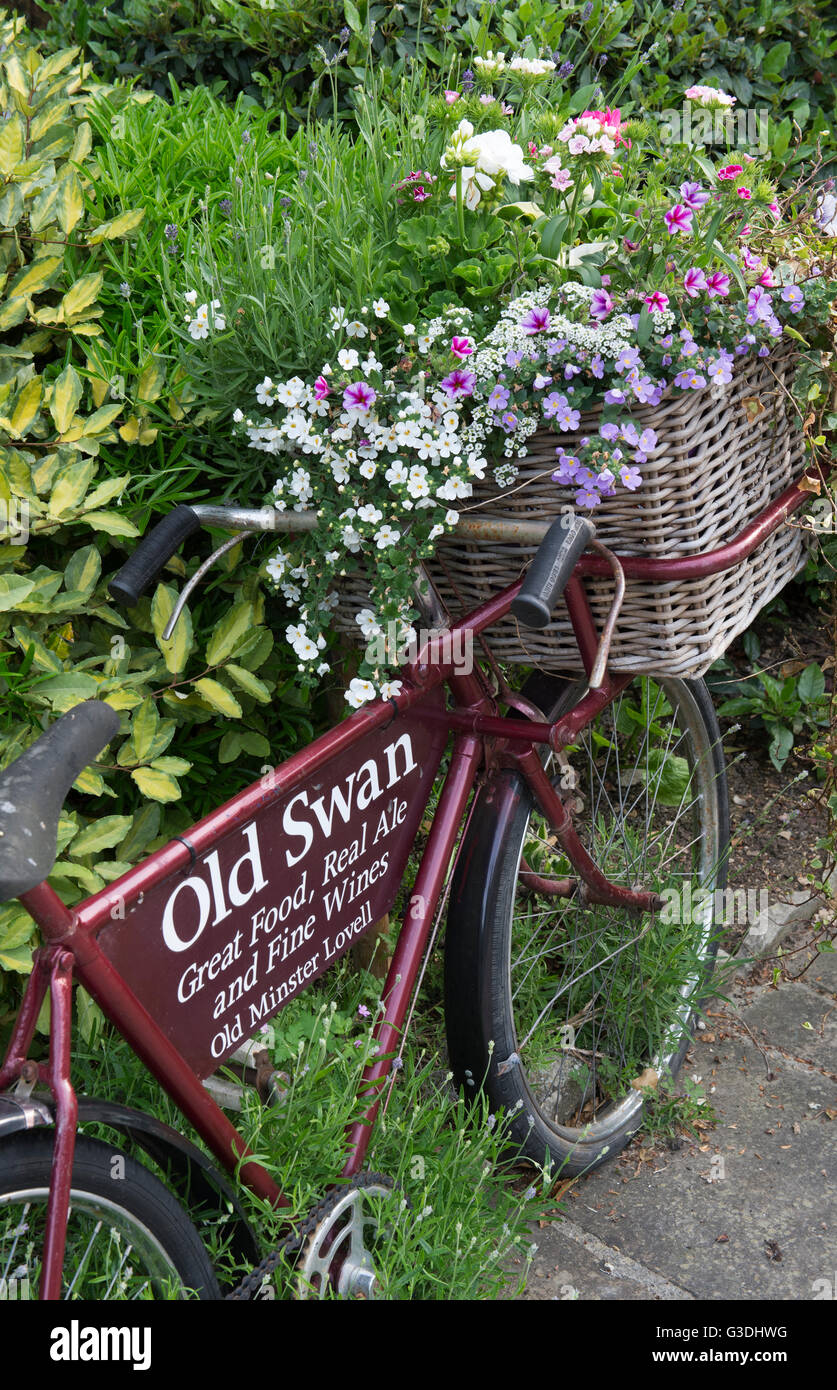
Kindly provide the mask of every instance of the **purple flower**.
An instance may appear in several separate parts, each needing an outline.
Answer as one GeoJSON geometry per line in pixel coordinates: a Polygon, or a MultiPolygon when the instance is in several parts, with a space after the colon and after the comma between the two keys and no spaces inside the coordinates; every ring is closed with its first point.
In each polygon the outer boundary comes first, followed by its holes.
{"type": "Polygon", "coordinates": [[[640,355],[638,349],[634,348],[623,348],[615,362],[615,370],[620,373],[632,370],[640,363],[640,355]]]}
{"type": "Polygon", "coordinates": [[[551,339],[546,342],[545,347],[546,355],[550,358],[558,353],[561,349],[562,345],[560,341],[555,339],[551,339]]]}
{"type": "Polygon", "coordinates": [[[638,442],[639,447],[643,452],[648,453],[654,452],[657,446],[657,436],[655,431],[650,428],[646,428],[642,433],[638,442]]]}
{"type": "Polygon", "coordinates": [[[354,410],[366,413],[376,401],[376,393],[373,388],[364,382],[358,382],[347,387],[343,395],[343,408],[348,411],[354,410]]]}
{"type": "Polygon", "coordinates": [[[796,286],[786,286],[781,293],[782,300],[790,305],[791,309],[795,312],[801,310],[804,306],[804,297],[801,290],[796,286]]]}
{"type": "Polygon", "coordinates": [[[357,1012],[360,1016],[365,1017],[370,1017],[370,1009],[366,1005],[362,1004],[358,1006],[357,1012]]]}
{"type": "Polygon", "coordinates": [[[507,411],[500,417],[500,423],[503,429],[507,433],[511,433],[516,429],[518,421],[517,415],[512,411],[507,411]]]}
{"type": "Polygon", "coordinates": [[[646,375],[631,382],[631,386],[636,399],[643,403],[647,403],[652,401],[657,389],[656,385],[649,376],[646,375]]]}
{"type": "Polygon", "coordinates": [[[678,203],[664,214],[664,219],[670,235],[681,233],[690,234],[692,230],[692,223],[693,213],[690,208],[678,203]]]}
{"type": "Polygon", "coordinates": [[[232,200],[228,197],[221,200],[218,205],[220,213],[225,216],[229,216],[232,210],[232,200]]]}
{"type": "Polygon", "coordinates": [[[506,409],[510,396],[509,390],[497,384],[493,389],[488,399],[488,404],[491,409],[498,413],[506,409]]]}
{"type": "Polygon", "coordinates": [[[706,381],[704,377],[692,369],[685,369],[674,378],[674,385],[682,389],[691,389],[698,390],[703,389],[706,385],[706,381]]]}
{"type": "Polygon", "coordinates": [[[542,402],[544,417],[548,419],[552,418],[568,407],[569,403],[566,396],[561,393],[553,391],[542,402]]]}
{"type": "Polygon", "coordinates": [[[473,90],[475,83],[474,74],[470,68],[464,71],[462,75],[461,82],[462,89],[465,93],[469,93],[473,90]]]}
{"type": "Polygon", "coordinates": [[[573,483],[577,472],[579,468],[579,460],[574,456],[564,454],[559,452],[559,469],[552,474],[553,481],[566,485],[573,483]]]}
{"type": "Polygon", "coordinates": [[[699,267],[692,267],[687,271],[683,282],[686,293],[691,297],[697,297],[699,292],[706,289],[707,285],[705,274],[699,267]]]}
{"type": "Polygon", "coordinates": [[[515,368],[520,364],[523,359],[524,354],[522,351],[512,350],[514,349],[508,351],[505,358],[506,365],[511,368],[515,368]]]}
{"type": "Polygon", "coordinates": [[[604,495],[610,495],[613,491],[614,475],[609,469],[605,469],[594,479],[594,486],[604,495]]]}
{"type": "Polygon", "coordinates": [[[689,337],[684,339],[680,351],[680,356],[688,358],[699,351],[698,345],[693,338],[689,337]]]}
{"type": "Polygon", "coordinates": [[[599,505],[601,501],[601,495],[599,491],[593,487],[581,488],[575,495],[575,501],[578,506],[590,509],[592,509],[599,505]]]}
{"type": "Polygon", "coordinates": [[[627,489],[632,491],[637,489],[641,484],[642,479],[638,468],[624,465],[620,471],[620,479],[622,483],[627,489]]]}
{"type": "Polygon", "coordinates": [[[166,224],[164,231],[166,237],[171,240],[175,240],[178,235],[178,228],[176,224],[166,224]]]}
{"type": "Polygon", "coordinates": [[[612,388],[605,392],[603,400],[607,404],[624,404],[626,397],[625,392],[618,388],[612,388]]]}
{"type": "Polygon", "coordinates": [[[580,412],[574,409],[567,404],[556,412],[555,417],[556,423],[561,430],[574,430],[578,428],[580,417],[580,412]]]}
{"type": "Polygon", "coordinates": [[[456,369],[440,382],[441,388],[446,391],[452,399],[472,395],[476,384],[476,378],[474,373],[460,369],[456,369]]]}
{"type": "Polygon", "coordinates": [[[755,325],[758,321],[764,321],[773,317],[772,297],[762,286],[758,285],[749,291],[748,302],[748,311],[746,317],[746,322],[751,325],[755,325]]]}
{"type": "Polygon", "coordinates": [[[613,422],[606,422],[600,426],[599,433],[602,438],[608,441],[615,441],[619,436],[619,427],[613,422]]]}
{"type": "Polygon", "coordinates": [[[770,350],[768,346],[763,346],[758,349],[757,355],[760,357],[765,357],[769,356],[770,350]]]}
{"type": "Polygon", "coordinates": [[[669,301],[669,297],[659,290],[657,290],[648,295],[644,296],[644,302],[650,313],[655,313],[664,311],[669,301]]]}
{"type": "Polygon", "coordinates": [[[709,200],[710,195],[698,182],[687,182],[680,185],[680,192],[683,204],[689,210],[696,211],[709,200]]]}
{"type": "Polygon", "coordinates": [[[612,312],[614,305],[614,301],[608,292],[603,289],[595,289],[591,298],[590,309],[590,316],[598,321],[602,321],[612,312]]]}
{"type": "Polygon", "coordinates": [[[627,421],[621,425],[621,436],[624,441],[633,446],[637,446],[639,442],[638,432],[635,424],[631,421],[627,421]]]}
{"type": "Polygon", "coordinates": [[[728,384],[732,378],[732,373],[729,365],[726,361],[719,358],[711,360],[706,364],[706,370],[710,380],[717,384],[728,384]]]}
{"type": "Polygon", "coordinates": [[[590,369],[593,375],[599,380],[603,378],[604,372],[604,364],[603,359],[600,354],[596,353],[593,358],[590,364],[590,369]]]}
{"type": "Polygon", "coordinates": [[[580,374],[582,369],[578,366],[570,363],[566,363],[564,369],[564,379],[570,381],[576,375],[580,374]]]}
{"type": "Polygon", "coordinates": [[[550,313],[548,308],[532,308],[519,325],[525,333],[532,335],[549,330],[550,324],[550,313]]]}

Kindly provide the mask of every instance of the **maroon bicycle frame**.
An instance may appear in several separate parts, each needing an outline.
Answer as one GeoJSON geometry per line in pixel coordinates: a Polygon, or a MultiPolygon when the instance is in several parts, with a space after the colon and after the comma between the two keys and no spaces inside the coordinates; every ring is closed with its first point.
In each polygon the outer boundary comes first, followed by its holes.
{"type": "MultiPolygon", "coordinates": [[[[48,1061],[37,1066],[38,1079],[52,1090],[55,1112],[55,1145],[47,1214],[41,1298],[56,1299],[60,1294],[77,1118],[77,1102],[70,1075],[71,987],[73,976],[83,985],[228,1171],[235,1172],[255,1194],[280,1207],[288,1203],[269,1174],[253,1159],[241,1136],[102,950],[96,936],[109,923],[114,891],[130,904],[206,852],[222,837],[247,824],[264,807],[370,733],[422,704],[422,717],[439,721],[455,737],[444,784],[383,990],[383,1012],[373,1035],[379,1052],[361,1078],[366,1114],[350,1130],[350,1151],[341,1176],[352,1177],[362,1165],[392,1059],[397,1048],[464,815],[490,740],[494,766],[498,755],[519,770],[553,826],[558,839],[593,900],[648,910],[657,904],[654,894],[630,891],[609,882],[586,853],[536,751],[537,745],[564,748],[633,678],[606,672],[602,687],[590,691],[556,723],[500,716],[479,674],[457,675],[450,662],[425,663],[420,652],[397,697],[366,706],[277,768],[278,787],[266,793],[263,781],[253,785],[195,825],[185,840],[175,839],[100,892],[70,910],[46,882],[20,897],[43,937],[0,1073],[0,1093],[22,1076],[34,1078],[35,1063],[26,1061],[40,1007],[49,988],[52,1006],[48,1061]],[[446,683],[453,698],[453,709],[427,704],[427,695],[446,683]]],[[[791,486],[731,543],[701,556],[662,561],[640,557],[620,557],[626,576],[664,581],[707,576],[733,566],[748,555],[811,495],[803,485],[791,486]]],[[[585,671],[591,673],[599,638],[581,579],[610,572],[605,560],[586,554],[578,563],[564,596],[585,671]]],[[[522,584],[520,579],[450,629],[470,641],[506,615],[522,584]]]]}

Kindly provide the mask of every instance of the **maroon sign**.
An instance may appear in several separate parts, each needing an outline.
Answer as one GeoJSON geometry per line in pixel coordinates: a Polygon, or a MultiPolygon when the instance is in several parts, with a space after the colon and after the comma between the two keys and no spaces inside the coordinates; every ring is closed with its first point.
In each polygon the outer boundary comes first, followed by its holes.
{"type": "Polygon", "coordinates": [[[371,731],[317,772],[259,811],[247,825],[222,837],[188,869],[169,877],[127,909],[125,918],[103,928],[98,943],[148,1011],[200,1077],[207,1076],[286,1003],[319,976],[392,907],[447,738],[447,730],[437,722],[424,721],[417,708],[385,728],[371,731]]]}

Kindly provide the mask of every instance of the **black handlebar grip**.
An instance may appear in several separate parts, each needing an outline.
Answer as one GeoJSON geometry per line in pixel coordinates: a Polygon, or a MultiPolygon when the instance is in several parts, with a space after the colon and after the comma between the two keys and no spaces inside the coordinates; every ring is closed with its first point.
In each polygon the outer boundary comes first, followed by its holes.
{"type": "Polygon", "coordinates": [[[581,516],[563,517],[554,522],[545,536],[525,576],[520,592],[511,604],[511,613],[525,626],[535,629],[545,628],[550,623],[555,605],[562,594],[578,560],[595,534],[595,528],[589,520],[581,516]]]}
{"type": "Polygon", "coordinates": [[[165,564],[176,552],[184,540],[201,526],[200,518],[189,505],[181,504],[166,516],[141,540],[131,556],[108,584],[109,593],[122,606],[133,607],[149,584],[156,578],[165,564]]]}

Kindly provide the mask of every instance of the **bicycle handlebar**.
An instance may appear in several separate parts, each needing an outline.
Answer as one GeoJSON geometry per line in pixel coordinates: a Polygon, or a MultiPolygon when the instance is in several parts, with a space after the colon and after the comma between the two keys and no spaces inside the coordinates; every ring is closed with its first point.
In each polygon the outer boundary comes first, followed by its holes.
{"type": "Polygon", "coordinates": [[[201,518],[191,506],[181,504],[163,518],[142,540],[129,558],[109,583],[108,588],[111,595],[117,602],[126,607],[135,606],[143,592],[167,562],[177,551],[184,540],[201,526],[201,518]]]}
{"type": "Polygon", "coordinates": [[[595,538],[595,527],[587,518],[577,515],[570,517],[562,516],[552,524],[540,545],[525,576],[520,591],[511,604],[512,615],[525,625],[534,629],[543,629],[552,621],[552,613],[566,586],[577,562],[586,548],[595,538]]]}

